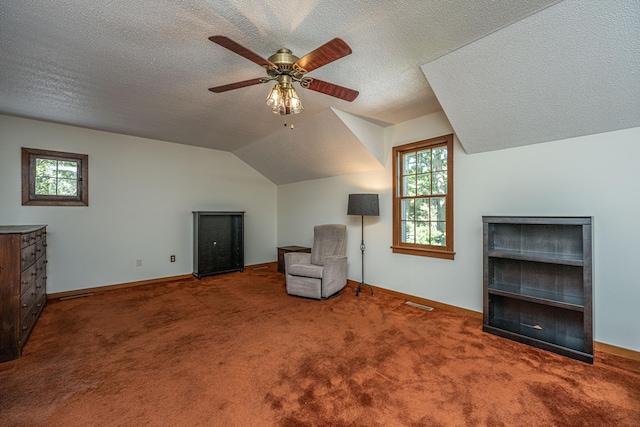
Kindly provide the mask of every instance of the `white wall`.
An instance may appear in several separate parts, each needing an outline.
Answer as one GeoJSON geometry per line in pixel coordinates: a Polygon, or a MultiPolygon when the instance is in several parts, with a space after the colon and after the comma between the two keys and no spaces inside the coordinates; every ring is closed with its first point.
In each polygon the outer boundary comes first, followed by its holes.
{"type": "Polygon", "coordinates": [[[640,128],[631,129],[467,156],[456,139],[454,165],[455,261],[391,253],[392,233],[392,167],[390,161],[390,147],[449,133],[452,129],[443,113],[437,113],[387,128],[387,164],[385,170],[278,186],[278,245],[312,245],[312,225],[324,223],[344,223],[348,225],[349,279],[360,281],[360,217],[346,216],[348,193],[375,192],[380,194],[380,217],[365,217],[365,281],[374,285],[476,311],[482,312],[482,215],[594,216],[594,292],[595,340],[640,352],[640,322],[637,315],[640,302],[640,281],[637,268],[640,242],[640,198],[636,195],[640,172],[636,162],[640,155],[640,128]]]}
{"type": "Polygon", "coordinates": [[[47,292],[53,293],[192,273],[192,210],[224,210],[245,211],[245,265],[274,261],[276,257],[276,227],[277,223],[276,186],[231,153],[116,134],[5,116],[0,116],[0,224],[48,224],[48,275],[47,292]],[[89,154],[89,207],[21,206],[21,147],[26,147],[89,154]],[[136,267],[136,259],[143,259],[142,267],[136,267]],[[170,263],[170,255],[176,255],[176,262],[170,263]]]}

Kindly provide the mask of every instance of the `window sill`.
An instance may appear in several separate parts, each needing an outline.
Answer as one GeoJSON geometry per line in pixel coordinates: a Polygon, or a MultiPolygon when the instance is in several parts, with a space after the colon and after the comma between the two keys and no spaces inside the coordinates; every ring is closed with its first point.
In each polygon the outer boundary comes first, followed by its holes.
{"type": "Polygon", "coordinates": [[[23,201],[22,205],[25,206],[88,206],[88,202],[80,200],[62,200],[40,199],[31,199],[29,200],[23,201]]]}
{"type": "Polygon", "coordinates": [[[401,246],[391,246],[393,253],[396,253],[409,255],[431,257],[437,258],[444,259],[454,260],[455,252],[451,251],[443,250],[438,250],[422,248],[407,247],[401,246]]]}

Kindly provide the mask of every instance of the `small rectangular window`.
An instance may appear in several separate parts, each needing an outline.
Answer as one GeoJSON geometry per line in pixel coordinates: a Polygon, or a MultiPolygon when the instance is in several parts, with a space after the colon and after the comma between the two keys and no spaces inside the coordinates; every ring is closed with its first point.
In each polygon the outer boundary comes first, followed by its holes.
{"type": "Polygon", "coordinates": [[[58,206],[88,206],[88,156],[86,155],[45,150],[22,148],[22,205],[58,206]]]}

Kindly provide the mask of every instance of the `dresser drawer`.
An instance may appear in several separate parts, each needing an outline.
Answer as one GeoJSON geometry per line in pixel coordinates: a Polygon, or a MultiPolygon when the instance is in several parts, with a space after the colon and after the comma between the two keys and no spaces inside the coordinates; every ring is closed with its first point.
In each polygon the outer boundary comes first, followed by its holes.
{"type": "Polygon", "coordinates": [[[21,249],[21,270],[24,271],[28,267],[35,262],[36,258],[36,245],[34,244],[27,247],[21,249]]]}
{"type": "Polygon", "coordinates": [[[40,313],[46,301],[46,297],[43,295],[41,295],[30,308],[25,314],[22,318],[20,326],[21,328],[21,340],[23,344],[33,328],[40,313]]]}
{"type": "Polygon", "coordinates": [[[46,262],[47,264],[46,254],[42,254],[44,255],[39,258],[38,258],[35,264],[36,266],[36,277],[38,277],[42,275],[46,270],[46,262]]]}
{"type": "Polygon", "coordinates": [[[32,307],[35,303],[38,296],[38,291],[37,293],[35,282],[28,290],[21,295],[20,304],[21,302],[21,311],[20,318],[23,319],[27,313],[31,311],[32,307]]]}
{"type": "Polygon", "coordinates": [[[36,243],[37,237],[37,231],[35,231],[30,233],[29,234],[29,245],[32,245],[36,243]]]}
{"type": "Polygon", "coordinates": [[[41,256],[45,254],[46,243],[46,239],[41,238],[36,241],[35,248],[35,253],[36,259],[40,258],[41,256]]]}
{"type": "Polygon", "coordinates": [[[38,295],[45,294],[46,292],[46,278],[47,280],[46,274],[42,274],[37,277],[35,284],[35,290],[38,295]]]}
{"type": "Polygon", "coordinates": [[[36,264],[32,264],[32,265],[21,273],[21,294],[24,294],[28,288],[29,288],[35,283],[37,274],[36,264]]]}
{"type": "Polygon", "coordinates": [[[25,233],[27,234],[22,234],[21,237],[20,241],[21,243],[20,247],[23,248],[28,247],[31,243],[30,237],[30,233],[25,233]]]}
{"type": "Polygon", "coordinates": [[[37,319],[37,310],[35,310],[35,303],[27,312],[22,319],[20,324],[21,332],[20,337],[21,335],[21,342],[25,342],[33,327],[37,319]]]}

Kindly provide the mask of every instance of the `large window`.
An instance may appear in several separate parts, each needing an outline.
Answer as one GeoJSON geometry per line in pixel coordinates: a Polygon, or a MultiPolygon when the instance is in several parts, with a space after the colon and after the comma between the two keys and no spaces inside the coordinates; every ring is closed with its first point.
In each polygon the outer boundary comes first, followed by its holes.
{"type": "Polygon", "coordinates": [[[28,148],[22,148],[22,205],[31,205],[60,206],[88,206],[88,156],[86,155],[28,148]]]}
{"type": "Polygon", "coordinates": [[[394,201],[393,212],[394,233],[392,250],[396,253],[454,259],[453,240],[453,134],[399,146],[393,148],[394,201]]]}

